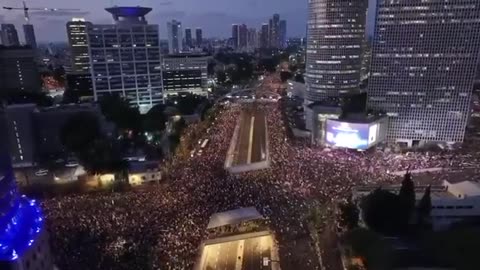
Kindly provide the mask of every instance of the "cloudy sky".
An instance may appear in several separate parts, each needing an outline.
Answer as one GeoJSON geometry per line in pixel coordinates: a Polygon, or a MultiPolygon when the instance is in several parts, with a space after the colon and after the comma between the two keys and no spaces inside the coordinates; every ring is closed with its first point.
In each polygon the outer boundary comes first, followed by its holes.
{"type": "MultiPolygon", "coordinates": [[[[27,4],[32,7],[69,8],[77,8],[82,11],[76,17],[83,17],[95,23],[111,23],[112,19],[103,8],[114,5],[139,5],[152,7],[153,11],[147,16],[148,22],[160,25],[161,38],[166,38],[166,21],[173,19],[181,20],[184,27],[203,27],[204,37],[226,37],[231,34],[231,23],[244,23],[251,27],[259,28],[262,22],[267,22],[272,13],[279,13],[282,18],[287,20],[289,37],[304,36],[306,28],[307,8],[307,0],[136,0],[27,0],[27,4]]],[[[35,26],[38,41],[66,41],[66,36],[65,24],[73,15],[67,12],[48,13],[31,11],[32,22],[35,26]]],[[[24,21],[22,12],[0,10],[0,22],[9,22],[17,25],[17,30],[21,30],[21,25],[24,21]]],[[[22,6],[21,0],[0,0],[1,6],[22,6]]],[[[369,0],[371,5],[376,0],[369,0]]],[[[373,16],[369,16],[371,22],[373,16]]]]}

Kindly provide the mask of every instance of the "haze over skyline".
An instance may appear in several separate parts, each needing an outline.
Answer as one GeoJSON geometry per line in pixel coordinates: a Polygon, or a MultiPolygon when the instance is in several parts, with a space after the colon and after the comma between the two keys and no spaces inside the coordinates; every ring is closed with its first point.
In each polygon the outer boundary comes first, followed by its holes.
{"type": "MultiPolygon", "coordinates": [[[[31,11],[31,21],[35,26],[37,39],[41,42],[51,42],[66,41],[65,23],[73,17],[82,17],[96,24],[109,24],[113,21],[104,8],[115,5],[122,6],[134,6],[139,5],[153,8],[152,12],[146,17],[150,24],[159,24],[161,38],[166,40],[166,22],[173,19],[181,21],[184,28],[188,27],[193,28],[199,27],[203,29],[205,37],[229,37],[231,33],[230,25],[234,23],[244,23],[251,27],[259,29],[262,23],[266,23],[274,13],[279,13],[282,18],[287,20],[287,29],[288,37],[302,37],[306,35],[307,8],[307,0],[294,1],[288,0],[247,0],[243,1],[225,0],[203,0],[200,5],[198,0],[144,0],[140,1],[126,0],[105,1],[87,0],[67,3],[62,0],[39,0],[27,2],[28,7],[68,8],[79,8],[85,15],[73,16],[67,13],[58,12],[54,13],[37,12],[31,11]]],[[[14,11],[0,10],[0,23],[14,23],[20,33],[21,26],[24,22],[22,11],[14,11]]],[[[1,5],[19,7],[23,4],[17,0],[3,0],[1,5]]],[[[373,16],[369,15],[369,23],[371,26],[373,16]]],[[[371,7],[375,0],[369,0],[371,7]]],[[[23,33],[18,34],[23,40],[23,33]]]]}

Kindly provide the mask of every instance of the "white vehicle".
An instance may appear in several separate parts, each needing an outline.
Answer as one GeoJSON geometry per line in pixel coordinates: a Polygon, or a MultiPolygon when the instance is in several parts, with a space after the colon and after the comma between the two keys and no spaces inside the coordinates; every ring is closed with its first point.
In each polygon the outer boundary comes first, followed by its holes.
{"type": "Polygon", "coordinates": [[[44,176],[48,175],[48,172],[50,172],[46,169],[41,169],[36,172],[35,173],[36,176],[44,176]]]}
{"type": "Polygon", "coordinates": [[[78,162],[74,160],[72,160],[68,161],[65,165],[65,167],[71,168],[79,166],[79,163],[78,162]]]}
{"type": "Polygon", "coordinates": [[[201,149],[203,149],[208,145],[209,139],[205,139],[201,145],[201,149]]]}

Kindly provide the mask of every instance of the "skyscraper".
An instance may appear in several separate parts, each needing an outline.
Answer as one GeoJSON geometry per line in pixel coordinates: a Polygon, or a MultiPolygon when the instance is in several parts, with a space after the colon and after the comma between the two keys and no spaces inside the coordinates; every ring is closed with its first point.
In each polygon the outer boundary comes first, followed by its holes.
{"type": "Polygon", "coordinates": [[[249,29],[248,30],[248,41],[247,39],[248,46],[250,49],[254,49],[258,47],[258,39],[257,30],[255,28],[251,28],[249,29]]]}
{"type": "Polygon", "coordinates": [[[260,35],[260,47],[263,48],[267,48],[270,46],[269,41],[269,24],[265,23],[264,23],[261,28],[260,35]]]}
{"type": "Polygon", "coordinates": [[[286,20],[281,20],[279,24],[279,48],[285,48],[287,44],[287,24],[286,20]]]}
{"type": "Polygon", "coordinates": [[[92,78],[90,72],[90,59],[88,41],[88,30],[92,28],[92,23],[86,21],[82,18],[74,18],[66,24],[67,33],[71,58],[71,69],[66,75],[67,82],[66,93],[67,95],[75,93],[74,94],[79,97],[93,97],[93,91],[92,78]]]}
{"type": "Polygon", "coordinates": [[[193,47],[192,34],[192,32],[190,28],[186,28],[185,31],[185,42],[187,49],[189,49],[193,47]]]}
{"type": "Polygon", "coordinates": [[[182,52],[183,51],[182,40],[183,42],[182,31],[182,26],[181,22],[175,20],[171,20],[173,21],[167,23],[168,36],[169,44],[169,53],[172,54],[177,54],[182,52]]]}
{"type": "Polygon", "coordinates": [[[269,20],[269,43],[270,47],[274,48],[278,48],[279,47],[279,43],[280,19],[280,15],[278,14],[274,14],[272,19],[269,20]]]}
{"type": "Polygon", "coordinates": [[[2,44],[5,46],[18,46],[20,45],[17,31],[14,25],[12,24],[2,24],[1,27],[1,36],[2,44]]]}
{"type": "Polygon", "coordinates": [[[90,60],[88,48],[88,29],[92,27],[92,23],[88,22],[81,18],[75,18],[66,24],[69,45],[71,56],[71,71],[74,73],[90,73],[90,60]]]}
{"type": "Polygon", "coordinates": [[[36,92],[41,90],[41,81],[37,66],[34,60],[35,55],[32,48],[25,47],[0,47],[0,91],[21,91],[36,92]]]}
{"type": "Polygon", "coordinates": [[[145,114],[153,105],[163,103],[159,38],[158,25],[151,25],[146,22],[145,15],[150,12],[152,8],[140,7],[115,7],[105,9],[114,16],[115,25],[94,25],[88,30],[92,80],[94,88],[94,97],[97,101],[101,96],[110,93],[117,94],[126,98],[132,106],[138,106],[141,112],[145,114]]]}
{"type": "Polygon", "coordinates": [[[203,32],[201,28],[196,28],[196,46],[200,48],[202,47],[203,43],[203,32]]]}
{"type": "Polygon", "coordinates": [[[387,139],[391,142],[402,143],[410,146],[430,142],[463,142],[468,117],[476,68],[479,59],[480,41],[480,0],[463,0],[450,2],[436,1],[410,1],[399,3],[395,1],[378,1],[375,34],[373,43],[372,60],[368,90],[368,104],[370,108],[384,110],[390,117],[387,139]]]}
{"type": "Polygon", "coordinates": [[[362,46],[364,38],[367,4],[367,0],[351,0],[347,1],[329,0],[313,0],[309,2],[308,37],[306,67],[306,103],[310,102],[321,101],[329,97],[337,97],[343,94],[359,91],[361,64],[362,66],[362,46]]]}
{"type": "Polygon", "coordinates": [[[239,30],[238,45],[239,48],[246,48],[248,43],[248,29],[246,25],[244,24],[243,24],[239,26],[239,30]]]}
{"type": "Polygon", "coordinates": [[[37,44],[35,34],[33,25],[29,24],[24,24],[23,27],[24,34],[26,45],[30,46],[31,48],[35,50],[37,48],[37,44]]]}
{"type": "Polygon", "coordinates": [[[238,48],[239,44],[239,25],[237,24],[233,24],[232,27],[232,36],[233,48],[238,48]]]}

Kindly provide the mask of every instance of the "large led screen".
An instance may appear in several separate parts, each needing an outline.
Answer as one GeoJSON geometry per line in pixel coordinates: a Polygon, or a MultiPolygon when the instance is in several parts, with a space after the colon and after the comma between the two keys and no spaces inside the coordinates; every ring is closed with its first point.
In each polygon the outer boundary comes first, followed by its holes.
{"type": "Polygon", "coordinates": [[[330,145],[337,147],[340,147],[354,149],[367,149],[376,139],[376,131],[377,127],[372,126],[372,130],[369,129],[369,124],[350,123],[333,120],[327,120],[326,127],[326,142],[330,145]],[[373,136],[369,136],[369,132],[373,132],[373,136]]]}

